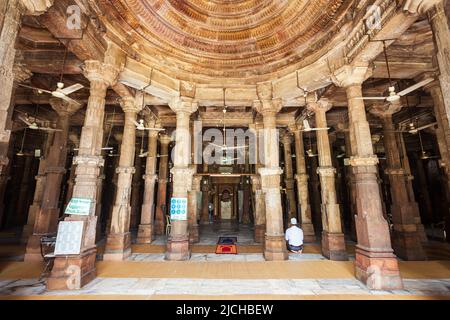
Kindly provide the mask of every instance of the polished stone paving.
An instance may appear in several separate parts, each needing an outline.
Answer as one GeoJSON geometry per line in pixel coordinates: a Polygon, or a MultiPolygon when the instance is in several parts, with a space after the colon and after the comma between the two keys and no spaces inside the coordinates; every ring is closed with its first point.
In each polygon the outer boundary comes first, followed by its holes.
{"type": "Polygon", "coordinates": [[[44,284],[35,279],[25,280],[6,280],[0,281],[0,295],[16,296],[47,295],[73,295],[144,295],[148,296],[159,295],[202,295],[213,296],[218,295],[222,296],[251,295],[354,295],[410,295],[433,296],[450,296],[450,279],[432,280],[404,280],[404,290],[380,291],[369,290],[362,283],[355,279],[259,279],[255,280],[205,279],[166,279],[144,278],[97,278],[79,291],[46,291],[44,284]]]}

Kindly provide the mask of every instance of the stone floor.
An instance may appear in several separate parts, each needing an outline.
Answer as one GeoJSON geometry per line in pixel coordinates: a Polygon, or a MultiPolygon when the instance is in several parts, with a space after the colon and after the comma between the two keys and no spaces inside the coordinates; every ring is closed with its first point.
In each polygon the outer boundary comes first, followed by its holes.
{"type": "Polygon", "coordinates": [[[321,295],[397,295],[450,296],[450,279],[434,280],[404,280],[404,290],[382,291],[373,291],[368,289],[360,282],[355,279],[269,279],[247,280],[213,279],[177,279],[133,278],[98,278],[79,291],[46,291],[44,283],[35,279],[23,280],[6,280],[0,281],[0,296],[32,296],[41,295],[64,296],[69,295],[73,296],[82,295],[144,295],[148,296],[157,295],[203,295],[212,296],[216,295],[225,296],[254,295],[304,295],[308,296],[321,295]]]}

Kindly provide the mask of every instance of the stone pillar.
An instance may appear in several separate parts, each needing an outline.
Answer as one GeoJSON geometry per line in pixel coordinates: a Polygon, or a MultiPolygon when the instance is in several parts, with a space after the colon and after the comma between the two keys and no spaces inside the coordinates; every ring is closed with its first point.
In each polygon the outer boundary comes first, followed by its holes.
{"type": "Polygon", "coordinates": [[[90,60],[85,62],[85,70],[86,76],[90,81],[90,95],[80,141],[80,149],[74,162],[77,166],[75,184],[72,197],[91,199],[90,215],[86,216],[71,215],[64,220],[69,221],[83,221],[83,229],[81,253],[77,255],[65,255],[57,256],[50,276],[47,281],[47,289],[52,290],[75,290],[80,288],[96,277],[95,261],[96,255],[96,249],[95,238],[97,221],[96,210],[99,178],[104,161],[101,152],[103,140],[103,127],[105,108],[105,100],[108,86],[115,84],[120,68],[116,67],[120,60],[120,50],[111,44],[105,55],[105,63],[90,60]]]}
{"type": "MultiPolygon", "coordinates": [[[[446,108],[444,96],[440,85],[436,82],[434,82],[427,87],[432,97],[434,106],[434,111],[438,126],[436,129],[436,136],[441,157],[440,164],[444,172],[445,177],[443,179],[446,187],[445,190],[448,211],[444,214],[446,227],[446,233],[450,235],[450,123],[446,114],[446,108]]],[[[450,237],[447,237],[449,243],[450,241],[450,237]]]]}
{"type": "MultiPolygon", "coordinates": [[[[157,178],[156,171],[157,157],[158,131],[149,131],[148,138],[148,153],[146,161],[146,171],[143,177],[145,186],[143,201],[141,212],[141,218],[138,232],[137,243],[142,244],[151,243],[154,239],[154,232],[153,228],[154,224],[155,204],[154,202],[155,194],[155,183],[157,178]]],[[[147,125],[154,125],[155,122],[147,121],[147,125]]]]}
{"type": "Polygon", "coordinates": [[[118,183],[112,215],[110,232],[108,235],[103,259],[111,261],[116,260],[124,260],[131,255],[131,240],[130,225],[131,205],[130,201],[133,175],[135,172],[134,164],[135,158],[135,150],[136,130],[135,123],[137,114],[139,110],[133,97],[126,97],[121,100],[121,105],[125,115],[125,120],[123,134],[122,144],[120,153],[119,166],[116,170],[118,174],[118,183]]]}
{"type": "Polygon", "coordinates": [[[254,101],[254,108],[263,116],[264,130],[264,138],[263,142],[264,148],[264,154],[263,161],[264,167],[259,169],[261,177],[261,183],[265,196],[266,220],[265,249],[264,253],[265,259],[270,261],[277,260],[288,260],[288,255],[284,235],[282,206],[280,188],[280,176],[282,171],[279,165],[279,139],[276,124],[276,115],[282,109],[282,104],[281,100],[273,100],[272,87],[271,83],[258,83],[257,90],[259,100],[254,101]]]}
{"type": "Polygon", "coordinates": [[[135,157],[135,172],[132,179],[131,196],[130,221],[130,230],[137,230],[138,228],[140,216],[140,211],[142,203],[142,196],[143,196],[141,187],[142,181],[142,172],[143,172],[142,168],[143,158],[139,156],[139,150],[136,150],[135,157]]]}
{"type": "Polygon", "coordinates": [[[350,139],[354,153],[350,160],[355,179],[357,214],[355,218],[357,233],[357,239],[355,269],[356,277],[371,289],[381,290],[398,289],[403,288],[396,257],[393,253],[390,237],[388,224],[383,215],[382,202],[377,177],[377,169],[378,159],[374,153],[371,136],[369,123],[367,119],[364,101],[360,99],[362,95],[362,83],[371,75],[368,66],[345,66],[335,72],[333,76],[336,86],[345,87],[348,101],[350,139]]]}
{"type": "Polygon", "coordinates": [[[306,170],[305,152],[304,149],[303,133],[299,129],[297,125],[290,126],[290,131],[293,132],[295,140],[296,168],[296,173],[295,177],[297,184],[297,193],[300,209],[300,215],[301,227],[304,233],[304,240],[307,242],[315,242],[316,238],[313,224],[312,223],[312,219],[311,208],[309,200],[309,194],[308,183],[309,177],[306,170]]]}
{"type": "Polygon", "coordinates": [[[166,214],[168,213],[167,196],[167,185],[169,176],[168,175],[169,145],[172,140],[169,135],[163,134],[160,138],[160,155],[158,175],[158,185],[157,202],[154,231],[156,235],[165,235],[165,224],[166,214]]]}
{"type": "Polygon", "coordinates": [[[293,141],[292,136],[287,133],[282,136],[281,140],[282,144],[283,142],[284,150],[285,172],[284,173],[285,178],[286,194],[289,204],[288,212],[288,216],[289,220],[292,218],[297,218],[295,193],[294,188],[294,178],[292,158],[292,154],[291,145],[293,141]]]}
{"type": "MultiPolygon", "coordinates": [[[[8,128],[9,116],[13,90],[13,84],[14,80],[22,81],[26,79],[17,79],[17,75],[14,69],[14,62],[16,55],[15,45],[23,14],[32,15],[38,15],[43,13],[53,4],[53,0],[9,0],[4,5],[0,14],[0,62],[0,124],[0,199],[3,199],[4,193],[3,185],[6,185],[7,173],[7,169],[9,161],[8,156],[8,148],[10,140],[11,132],[8,128]]],[[[4,209],[3,204],[0,204],[0,223],[2,220],[4,209]]]]}
{"type": "MultiPolygon", "coordinates": [[[[192,181],[194,170],[190,164],[191,156],[190,147],[191,149],[190,115],[197,110],[198,106],[192,98],[182,97],[177,97],[170,101],[169,106],[176,114],[177,119],[176,126],[176,134],[175,138],[176,144],[174,152],[174,166],[171,171],[173,175],[173,198],[188,198],[188,193],[192,187],[192,181]]],[[[167,243],[166,260],[178,261],[189,260],[190,254],[188,224],[187,220],[172,221],[172,228],[167,243]]]]}
{"type": "Polygon", "coordinates": [[[40,248],[40,238],[44,235],[52,233],[56,233],[58,221],[61,210],[59,206],[59,202],[61,194],[61,187],[66,170],[65,169],[67,157],[67,149],[68,137],[70,126],[70,117],[82,106],[78,104],[68,103],[60,99],[52,98],[49,103],[59,116],[57,128],[61,130],[54,133],[51,146],[49,149],[45,167],[45,182],[42,193],[42,199],[39,211],[35,218],[35,222],[32,236],[29,238],[24,259],[26,261],[41,261],[42,259],[40,248]]]}
{"type": "MultiPolygon", "coordinates": [[[[416,223],[418,233],[420,238],[423,243],[428,241],[425,230],[424,226],[422,223],[421,215],[419,207],[415,199],[415,195],[413,187],[413,183],[414,177],[412,174],[409,159],[403,133],[398,133],[397,136],[398,146],[399,144],[402,156],[401,158],[402,162],[402,166],[405,171],[405,181],[407,189],[409,199],[411,199],[415,202],[417,206],[417,210],[413,211],[415,223],[416,223]]],[[[428,213],[431,214],[431,211],[428,213]]],[[[427,191],[427,189],[424,190],[427,191]]]]}
{"type": "Polygon", "coordinates": [[[259,243],[263,243],[265,238],[265,226],[266,222],[265,201],[265,196],[263,191],[261,188],[261,177],[258,175],[251,176],[252,187],[252,191],[254,194],[255,207],[254,220],[255,218],[254,236],[255,242],[259,243]]]}
{"type": "MultiPolygon", "coordinates": [[[[326,130],[317,131],[317,146],[319,158],[319,167],[317,170],[320,180],[322,200],[321,210],[322,214],[322,224],[323,228],[322,235],[322,252],[324,256],[331,260],[343,261],[348,259],[342,226],[340,212],[340,207],[337,202],[336,185],[335,178],[336,170],[333,166],[331,155],[331,148],[328,133],[326,130]]],[[[316,126],[320,128],[327,128],[326,112],[331,109],[331,105],[327,100],[323,99],[317,102],[308,102],[307,109],[315,113],[316,126]]]]}
{"type": "MultiPolygon", "coordinates": [[[[426,222],[429,224],[434,223],[434,217],[432,204],[429,191],[430,191],[424,166],[423,161],[419,155],[420,154],[414,154],[413,159],[416,165],[416,169],[418,182],[419,186],[419,202],[422,206],[423,210],[422,212],[426,215],[426,222]]],[[[427,240],[426,235],[424,230],[424,234],[422,240],[427,240]]],[[[421,224],[421,225],[423,229],[423,224],[421,224]]],[[[420,233],[420,228],[419,231],[420,233]]]]}
{"type": "Polygon", "coordinates": [[[45,184],[46,174],[45,176],[46,161],[50,148],[50,142],[53,138],[53,133],[50,133],[47,137],[40,160],[39,165],[38,172],[35,178],[36,180],[35,188],[34,192],[33,201],[28,210],[28,215],[27,224],[24,226],[22,234],[22,242],[27,243],[29,238],[33,233],[36,217],[38,215],[41,205],[42,201],[42,197],[45,184]]]}
{"type": "Polygon", "coordinates": [[[253,134],[255,138],[255,144],[254,148],[255,156],[255,167],[256,175],[251,176],[252,191],[254,196],[254,236],[255,242],[260,243],[264,243],[265,238],[266,226],[265,196],[261,184],[261,177],[259,174],[259,169],[263,167],[261,163],[261,159],[262,153],[259,149],[263,147],[263,140],[262,140],[264,128],[262,124],[255,124],[248,125],[253,134]]]}
{"type": "Polygon", "coordinates": [[[24,162],[23,173],[22,177],[18,191],[19,193],[15,210],[12,213],[11,217],[14,222],[14,225],[22,225],[22,217],[25,217],[27,214],[27,208],[29,204],[28,199],[29,201],[29,191],[31,180],[30,178],[32,170],[32,164],[34,157],[32,156],[24,156],[25,160],[24,162]]]}
{"type": "Polygon", "coordinates": [[[200,224],[208,224],[209,222],[209,192],[210,186],[208,177],[204,177],[202,185],[202,206],[201,211],[200,224]]]}
{"type": "Polygon", "coordinates": [[[381,117],[383,126],[385,151],[387,159],[387,168],[385,171],[389,177],[391,198],[392,199],[391,210],[394,227],[392,235],[392,242],[395,254],[405,260],[426,260],[426,256],[422,246],[420,237],[418,231],[415,217],[419,215],[419,209],[414,197],[412,199],[408,191],[406,182],[407,176],[402,164],[399,151],[399,145],[397,144],[394,124],[392,118],[392,113],[384,113],[381,117]]]}
{"type": "MultiPolygon", "coordinates": [[[[356,234],[355,217],[357,213],[356,202],[356,187],[355,180],[353,172],[353,166],[346,166],[346,181],[348,189],[348,201],[350,210],[351,228],[350,226],[351,232],[350,236],[353,241],[357,241],[356,234]]],[[[353,154],[352,146],[350,140],[350,133],[348,127],[344,133],[345,145],[345,149],[346,157],[350,159],[353,154]]]]}
{"type": "Polygon", "coordinates": [[[433,1],[438,2],[428,13],[429,19],[433,33],[436,46],[436,54],[440,72],[439,78],[440,86],[442,91],[444,108],[445,112],[443,114],[445,115],[447,124],[446,131],[450,128],[448,125],[450,121],[450,54],[449,56],[450,48],[450,31],[448,19],[445,10],[444,1],[433,1]]]}
{"type": "Polygon", "coordinates": [[[198,211],[198,200],[201,195],[201,186],[202,176],[193,175],[192,184],[192,190],[189,191],[188,196],[188,212],[189,234],[190,243],[194,243],[199,241],[198,211]]]}

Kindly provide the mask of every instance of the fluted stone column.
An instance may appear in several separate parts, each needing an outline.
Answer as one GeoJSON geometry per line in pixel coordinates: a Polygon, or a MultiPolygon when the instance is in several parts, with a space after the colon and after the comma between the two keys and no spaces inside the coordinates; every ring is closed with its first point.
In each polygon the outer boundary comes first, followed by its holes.
{"type": "MultiPolygon", "coordinates": [[[[15,79],[16,73],[14,70],[14,62],[16,55],[16,48],[15,50],[16,39],[21,23],[23,15],[38,15],[43,13],[53,4],[53,0],[9,0],[2,6],[0,32],[0,91],[0,191],[4,190],[1,183],[5,183],[7,175],[6,171],[9,161],[7,154],[10,140],[11,132],[8,128],[9,110],[11,104],[14,80],[21,81],[25,79],[15,79]]],[[[3,206],[0,204],[0,222],[3,214],[3,206]]],[[[4,196],[1,192],[0,196],[4,196]]]]}
{"type": "MultiPolygon", "coordinates": [[[[446,115],[446,107],[443,92],[440,85],[435,81],[426,88],[430,93],[432,97],[434,106],[434,112],[438,125],[436,129],[436,136],[441,157],[440,163],[445,175],[443,178],[446,188],[445,189],[446,198],[448,211],[444,214],[445,220],[445,227],[447,234],[450,234],[450,123],[448,118],[446,115]]],[[[447,237],[449,243],[450,241],[450,237],[447,237]]]]}
{"type": "MultiPolygon", "coordinates": [[[[402,157],[402,166],[405,171],[405,181],[407,189],[409,199],[412,199],[415,203],[415,195],[413,187],[413,183],[414,177],[412,174],[410,165],[409,158],[403,134],[399,133],[396,137],[397,137],[397,141],[401,151],[402,157]]],[[[428,241],[424,226],[422,222],[421,214],[417,203],[417,210],[413,210],[415,225],[416,223],[418,233],[420,238],[423,243],[428,241]]]]}
{"type": "Polygon", "coordinates": [[[265,211],[265,196],[261,184],[261,177],[258,175],[251,176],[252,190],[254,194],[254,203],[255,215],[254,220],[255,218],[254,236],[255,242],[259,243],[263,243],[265,239],[266,212],[265,211]]]}
{"type": "MultiPolygon", "coordinates": [[[[322,213],[322,224],[323,228],[322,235],[322,252],[324,256],[331,260],[343,261],[348,259],[342,226],[340,212],[340,206],[337,201],[335,174],[336,176],[336,170],[333,166],[331,155],[331,148],[327,130],[317,131],[317,146],[319,158],[319,167],[317,170],[320,178],[322,201],[321,211],[322,213]]],[[[307,108],[315,113],[316,126],[320,128],[327,128],[326,112],[331,109],[331,103],[327,100],[323,99],[317,102],[308,102],[307,108]]]]}
{"type": "Polygon", "coordinates": [[[158,175],[158,185],[157,202],[154,231],[156,235],[165,235],[165,223],[166,215],[169,211],[168,212],[169,207],[166,202],[167,196],[167,186],[169,175],[168,169],[169,151],[169,145],[172,141],[170,135],[163,134],[160,138],[160,155],[158,175]]]}
{"type": "MultiPolygon", "coordinates": [[[[352,240],[357,241],[356,234],[355,217],[357,213],[356,202],[356,184],[355,178],[353,172],[353,166],[346,166],[346,182],[348,189],[348,193],[349,197],[348,199],[350,212],[351,222],[351,232],[350,236],[352,240]]],[[[350,159],[353,154],[352,145],[350,141],[350,133],[348,127],[344,133],[345,145],[345,149],[346,157],[350,159]]]]}
{"type": "Polygon", "coordinates": [[[119,167],[115,170],[118,174],[118,182],[114,208],[112,213],[110,233],[108,235],[103,260],[124,260],[131,255],[131,235],[130,231],[131,199],[131,192],[133,176],[135,172],[134,164],[135,158],[135,150],[136,130],[135,123],[137,114],[139,111],[134,97],[124,97],[120,103],[125,114],[125,120],[122,143],[119,162],[119,167]]]}
{"type": "Polygon", "coordinates": [[[200,224],[208,224],[209,222],[209,198],[210,188],[209,179],[206,177],[204,177],[202,185],[202,206],[201,211],[200,224]]]}
{"type": "MultiPolygon", "coordinates": [[[[155,203],[154,204],[155,192],[155,183],[157,179],[156,171],[157,157],[158,131],[149,131],[148,138],[148,153],[146,161],[146,169],[145,174],[143,177],[145,185],[143,201],[141,212],[141,218],[138,232],[137,243],[141,244],[150,243],[153,241],[155,233],[153,229],[154,225],[155,203]]],[[[147,125],[151,125],[155,123],[147,121],[147,125]]]]}
{"type": "Polygon", "coordinates": [[[265,247],[264,255],[265,259],[270,261],[279,260],[288,260],[288,255],[284,235],[282,206],[280,188],[280,176],[282,171],[279,165],[279,142],[278,133],[276,125],[276,116],[282,107],[281,100],[273,100],[272,87],[271,83],[258,83],[257,90],[259,100],[254,101],[254,108],[263,116],[264,130],[264,157],[263,159],[264,167],[259,169],[259,173],[261,176],[261,183],[265,196],[266,222],[265,247]]]}
{"type": "Polygon", "coordinates": [[[286,194],[288,199],[289,205],[288,212],[289,218],[297,218],[295,193],[294,188],[294,178],[292,158],[292,152],[291,145],[293,141],[292,136],[287,133],[281,137],[281,141],[284,147],[285,172],[284,173],[285,178],[286,194]]]}
{"type": "Polygon", "coordinates": [[[96,247],[95,240],[97,220],[96,211],[98,192],[98,179],[101,173],[101,168],[104,164],[104,160],[101,154],[103,139],[103,127],[105,108],[105,100],[108,87],[115,83],[122,64],[123,53],[111,43],[105,55],[105,63],[91,60],[85,62],[85,73],[90,82],[90,96],[88,102],[84,124],[82,130],[78,155],[73,161],[77,165],[76,174],[76,181],[73,192],[73,197],[91,199],[90,214],[86,216],[71,215],[64,220],[69,221],[84,221],[81,252],[77,255],[62,255],[56,257],[52,271],[47,283],[47,289],[52,290],[75,290],[80,288],[96,277],[95,261],[96,255],[96,247]]]}
{"type": "MultiPolygon", "coordinates": [[[[197,110],[198,106],[192,98],[182,97],[177,97],[170,101],[169,106],[176,114],[177,119],[176,126],[176,143],[174,153],[174,166],[171,171],[173,175],[173,198],[188,198],[188,194],[192,187],[192,182],[194,170],[190,164],[191,154],[190,149],[191,145],[190,122],[190,115],[197,110]]],[[[188,260],[190,257],[189,234],[188,229],[188,220],[177,220],[172,222],[172,229],[167,242],[166,260],[179,261],[188,260]]]]}
{"type": "Polygon", "coordinates": [[[21,239],[23,243],[27,243],[29,238],[33,233],[36,217],[38,214],[41,207],[43,191],[44,190],[45,182],[46,174],[45,176],[46,161],[51,145],[50,141],[53,139],[53,134],[55,133],[50,133],[47,137],[40,160],[39,165],[38,172],[35,178],[36,181],[33,199],[33,201],[28,210],[27,224],[24,226],[21,239]]]}
{"type": "Polygon", "coordinates": [[[188,214],[189,232],[190,242],[195,243],[199,241],[198,211],[199,213],[198,202],[201,195],[201,186],[202,176],[193,175],[192,184],[192,188],[188,194],[188,214]]]}
{"type": "Polygon", "coordinates": [[[382,201],[377,178],[377,170],[378,159],[374,153],[369,125],[363,100],[359,99],[363,96],[362,89],[362,83],[371,75],[368,66],[345,66],[335,72],[333,77],[337,86],[345,87],[348,101],[350,139],[354,153],[350,160],[355,179],[357,214],[355,218],[357,237],[355,269],[356,277],[371,289],[398,289],[403,287],[396,257],[393,253],[387,221],[383,217],[382,201]]]}
{"type": "Polygon", "coordinates": [[[132,179],[131,196],[130,221],[130,230],[137,230],[138,228],[140,216],[140,211],[142,203],[143,191],[141,187],[142,185],[142,178],[143,168],[142,164],[143,162],[143,158],[139,156],[139,150],[135,150],[135,172],[132,179]]]}
{"type": "Polygon", "coordinates": [[[254,236],[255,242],[260,243],[264,243],[265,239],[266,225],[265,197],[261,184],[261,177],[259,174],[259,169],[263,167],[261,160],[262,153],[259,149],[264,147],[263,142],[263,131],[264,127],[263,124],[256,123],[254,124],[250,124],[249,127],[255,137],[255,170],[256,174],[251,177],[252,190],[254,197],[254,236]]]}
{"type": "Polygon", "coordinates": [[[392,242],[395,254],[405,260],[425,260],[426,256],[421,243],[421,239],[417,229],[416,218],[419,214],[419,209],[413,195],[409,195],[407,183],[407,175],[400,159],[399,146],[397,143],[394,124],[392,118],[392,113],[387,112],[381,115],[384,135],[384,142],[387,160],[387,168],[385,171],[389,177],[391,198],[392,199],[391,210],[394,227],[392,235],[392,242]]]}
{"type": "Polygon", "coordinates": [[[45,168],[45,184],[43,188],[41,205],[38,213],[35,218],[35,222],[32,236],[29,238],[24,259],[26,261],[41,261],[42,259],[40,248],[40,239],[43,235],[56,232],[60,212],[59,201],[61,193],[61,187],[66,169],[65,169],[67,157],[67,145],[70,126],[70,116],[74,114],[82,105],[76,104],[68,103],[60,99],[52,98],[49,103],[58,114],[58,123],[57,128],[61,130],[54,133],[53,141],[48,153],[45,168]]]}
{"type": "MultiPolygon", "coordinates": [[[[450,121],[450,54],[449,56],[450,48],[450,31],[448,19],[445,10],[444,1],[440,0],[428,13],[429,19],[432,28],[437,51],[436,55],[440,71],[439,80],[442,93],[445,112],[445,116],[447,120],[447,126],[450,121]]],[[[450,127],[446,126],[445,130],[447,131],[450,127]]]]}
{"type": "Polygon", "coordinates": [[[300,207],[300,217],[301,225],[304,235],[304,240],[307,242],[312,242],[316,241],[315,231],[312,222],[312,218],[311,207],[309,199],[309,192],[308,185],[309,175],[307,174],[304,148],[303,133],[296,124],[289,127],[290,131],[294,134],[295,143],[296,165],[296,172],[295,179],[297,183],[297,194],[300,207]]]}

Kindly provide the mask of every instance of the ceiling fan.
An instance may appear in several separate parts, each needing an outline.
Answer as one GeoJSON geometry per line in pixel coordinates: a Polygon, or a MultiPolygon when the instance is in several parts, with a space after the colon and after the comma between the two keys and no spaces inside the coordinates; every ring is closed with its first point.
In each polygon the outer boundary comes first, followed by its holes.
{"type": "Polygon", "coordinates": [[[165,129],[163,128],[149,128],[145,127],[144,119],[140,119],[139,122],[135,121],[134,122],[137,130],[142,131],[148,130],[149,131],[165,131],[165,129]]]}
{"type": "Polygon", "coordinates": [[[52,91],[32,86],[25,84],[19,84],[19,86],[35,90],[40,94],[45,93],[51,94],[52,96],[69,102],[75,104],[80,105],[79,102],[67,96],[85,87],[82,84],[78,83],[65,88],[65,83],[64,85],[63,79],[65,67],[67,56],[67,46],[66,48],[62,68],[59,82],[57,82],[57,86],[56,90],[52,91]]]}
{"type": "Polygon", "coordinates": [[[19,119],[26,124],[28,129],[35,130],[39,130],[51,132],[59,132],[63,131],[61,129],[57,129],[46,127],[42,127],[38,125],[35,119],[32,120],[31,118],[27,117],[18,116],[19,119]]]}
{"type": "Polygon", "coordinates": [[[433,156],[429,155],[429,153],[424,150],[423,142],[422,137],[422,135],[420,131],[418,131],[420,145],[421,151],[420,159],[424,160],[433,159],[439,159],[439,157],[437,156],[433,156]]]}
{"type": "Polygon", "coordinates": [[[211,143],[209,144],[219,149],[223,152],[223,151],[232,150],[242,149],[246,149],[247,147],[246,145],[242,146],[228,146],[226,143],[226,118],[227,108],[225,100],[225,91],[226,89],[224,87],[223,91],[224,91],[223,95],[224,99],[223,120],[223,145],[219,145],[214,143],[211,143]]]}
{"type": "Polygon", "coordinates": [[[320,131],[327,131],[331,128],[312,128],[310,125],[309,121],[306,119],[304,119],[303,122],[303,129],[299,131],[305,132],[320,131]]]}
{"type": "Polygon", "coordinates": [[[311,135],[309,133],[309,138],[308,136],[309,142],[309,149],[307,150],[306,151],[307,156],[310,158],[318,157],[318,153],[314,153],[312,145],[311,135]]]}
{"type": "Polygon", "coordinates": [[[357,99],[364,100],[384,100],[390,102],[394,102],[398,101],[402,97],[407,95],[412,92],[421,88],[434,81],[434,78],[428,78],[423,80],[416,84],[397,93],[391,77],[391,73],[389,63],[387,52],[386,41],[383,41],[383,48],[387,69],[390,87],[388,88],[389,94],[387,97],[377,96],[379,97],[360,97],[357,99]]]}

